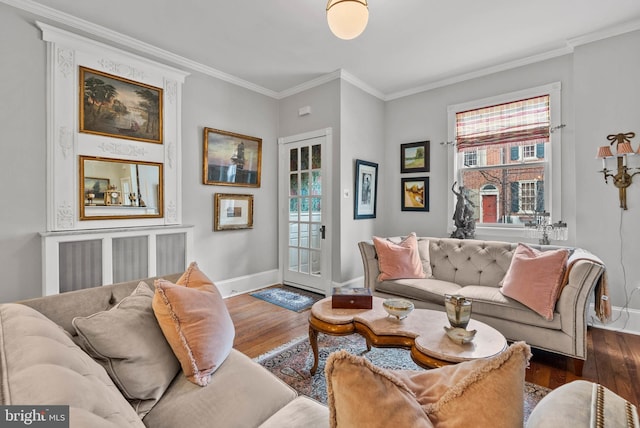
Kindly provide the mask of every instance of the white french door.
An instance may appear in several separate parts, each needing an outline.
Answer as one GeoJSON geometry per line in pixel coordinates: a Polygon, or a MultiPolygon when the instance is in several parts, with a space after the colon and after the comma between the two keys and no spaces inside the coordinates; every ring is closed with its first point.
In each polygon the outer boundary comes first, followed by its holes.
{"type": "Polygon", "coordinates": [[[280,162],[279,175],[279,200],[280,224],[279,243],[282,279],[283,283],[325,294],[329,294],[331,282],[331,247],[329,214],[331,201],[329,192],[331,187],[330,163],[331,129],[318,131],[279,139],[279,158],[280,162]]]}

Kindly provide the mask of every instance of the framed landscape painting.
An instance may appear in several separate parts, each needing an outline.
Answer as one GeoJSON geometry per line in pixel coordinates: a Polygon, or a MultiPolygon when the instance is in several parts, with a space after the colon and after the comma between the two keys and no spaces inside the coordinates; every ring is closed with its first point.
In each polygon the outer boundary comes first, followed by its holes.
{"type": "Polygon", "coordinates": [[[430,172],[430,141],[420,142],[401,144],[401,173],[422,172],[430,172]]]}
{"type": "Polygon", "coordinates": [[[211,128],[204,128],[203,179],[203,184],[253,187],[260,187],[262,139],[211,128]]]}
{"type": "Polygon", "coordinates": [[[79,67],[79,131],[85,133],[162,144],[163,140],[163,90],[159,88],[83,67],[79,67]]]}
{"type": "Polygon", "coordinates": [[[423,177],[402,178],[401,205],[401,211],[429,211],[429,177],[425,176],[423,177]]]}
{"type": "Polygon", "coordinates": [[[377,185],[377,176],[378,164],[361,160],[356,160],[356,166],[354,200],[354,219],[376,218],[377,185]]]}

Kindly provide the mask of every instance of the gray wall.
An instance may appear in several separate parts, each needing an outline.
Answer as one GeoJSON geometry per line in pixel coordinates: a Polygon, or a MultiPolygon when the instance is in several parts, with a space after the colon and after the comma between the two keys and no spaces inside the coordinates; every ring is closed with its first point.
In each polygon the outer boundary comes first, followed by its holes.
{"type": "Polygon", "coordinates": [[[194,259],[198,261],[200,267],[214,282],[277,269],[278,265],[277,157],[278,153],[277,142],[277,101],[273,99],[222,81],[195,73],[188,76],[183,87],[182,141],[182,171],[183,223],[194,225],[194,259]],[[202,185],[203,145],[203,127],[215,128],[250,136],[262,138],[262,171],[260,188],[202,185]],[[213,232],[213,214],[214,193],[254,194],[254,229],[219,231],[213,232]]]}
{"type": "MultiPolygon", "coordinates": [[[[593,249],[604,261],[608,270],[610,287],[614,305],[622,307],[631,291],[640,285],[640,176],[634,177],[634,183],[627,189],[628,211],[619,209],[618,191],[609,180],[609,184],[604,183],[602,174],[595,172],[603,167],[599,160],[594,160],[597,148],[608,143],[606,135],[632,131],[638,136],[631,140],[633,148],[637,150],[640,143],[640,80],[637,73],[640,68],[640,30],[623,35],[578,47],[574,54],[575,120],[575,161],[578,166],[575,177],[576,222],[577,245],[593,249]]],[[[640,309],[640,293],[636,291],[630,302],[630,308],[640,309]]],[[[640,155],[629,158],[629,166],[640,167],[640,155]]],[[[614,167],[611,160],[608,168],[614,167]]]]}
{"type": "Polygon", "coordinates": [[[341,115],[340,186],[336,200],[340,206],[340,283],[362,276],[362,263],[357,245],[357,242],[363,239],[370,239],[372,235],[377,234],[381,224],[384,224],[384,208],[388,203],[385,182],[391,165],[384,159],[384,102],[343,81],[341,85],[341,98],[340,109],[341,115]],[[378,163],[378,185],[376,215],[376,219],[354,219],[355,159],[378,163]],[[349,189],[349,197],[345,198],[343,193],[345,189],[349,189]]]}
{"type": "Polygon", "coordinates": [[[0,113],[0,148],[0,178],[5,194],[0,211],[0,270],[3,280],[0,290],[0,302],[39,296],[41,292],[41,249],[39,232],[46,230],[46,181],[45,78],[46,50],[38,29],[33,24],[29,24],[15,9],[0,3],[0,113]]]}

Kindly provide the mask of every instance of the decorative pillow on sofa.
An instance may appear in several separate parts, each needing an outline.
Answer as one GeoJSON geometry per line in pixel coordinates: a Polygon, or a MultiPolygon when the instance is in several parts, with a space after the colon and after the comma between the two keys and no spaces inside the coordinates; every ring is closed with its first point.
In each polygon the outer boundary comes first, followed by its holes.
{"type": "Polygon", "coordinates": [[[381,281],[404,278],[425,278],[426,276],[420,257],[416,235],[413,231],[403,240],[397,244],[385,239],[373,236],[373,241],[377,254],[380,273],[377,281],[381,281]]]}
{"type": "Polygon", "coordinates": [[[160,398],[178,372],[180,367],[167,342],[157,322],[152,309],[152,301],[154,293],[146,283],[140,282],[131,295],[125,298],[110,310],[97,313],[87,317],[75,317],[72,323],[78,334],[80,346],[92,357],[103,366],[121,392],[131,403],[142,418],[160,398]]]}
{"type": "Polygon", "coordinates": [[[470,426],[504,428],[522,426],[524,415],[524,387],[525,369],[531,356],[530,348],[525,342],[516,342],[497,357],[475,360],[425,371],[386,370],[375,366],[364,357],[354,356],[343,350],[330,354],[325,368],[330,416],[330,426],[365,426],[369,428],[394,426],[403,427],[457,427],[470,426]]]}
{"type": "Polygon", "coordinates": [[[547,320],[552,320],[554,310],[562,285],[569,253],[567,249],[540,251],[520,243],[515,250],[511,263],[503,280],[501,290],[502,294],[523,304],[539,314],[547,320]]]}
{"type": "Polygon", "coordinates": [[[191,382],[201,386],[207,386],[211,375],[224,361],[231,351],[235,334],[234,326],[222,297],[215,285],[199,269],[196,263],[192,262],[185,273],[180,277],[176,284],[160,279],[155,281],[156,291],[153,300],[153,309],[162,330],[174,353],[180,362],[184,373],[191,382]]]}

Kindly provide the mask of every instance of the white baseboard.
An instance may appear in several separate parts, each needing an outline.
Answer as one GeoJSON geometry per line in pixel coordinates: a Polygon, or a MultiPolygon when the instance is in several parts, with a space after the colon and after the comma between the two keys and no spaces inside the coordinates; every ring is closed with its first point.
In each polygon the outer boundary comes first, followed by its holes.
{"type": "Polygon", "coordinates": [[[278,275],[280,271],[276,270],[272,270],[230,279],[222,281],[215,281],[215,284],[224,298],[226,298],[235,295],[250,292],[262,288],[274,285],[279,283],[278,275]]]}
{"type": "MultiPolygon", "coordinates": [[[[246,293],[277,284],[282,283],[277,269],[244,276],[220,281],[214,281],[217,287],[224,298],[230,297],[234,295],[246,293]]],[[[363,287],[364,278],[363,276],[341,283],[332,282],[332,287],[363,287]]]]}
{"type": "Polygon", "coordinates": [[[588,325],[593,327],[622,332],[631,334],[640,335],[640,310],[618,307],[612,307],[612,312],[611,321],[604,325],[596,316],[594,308],[594,304],[590,304],[588,309],[587,320],[588,325]]]}

